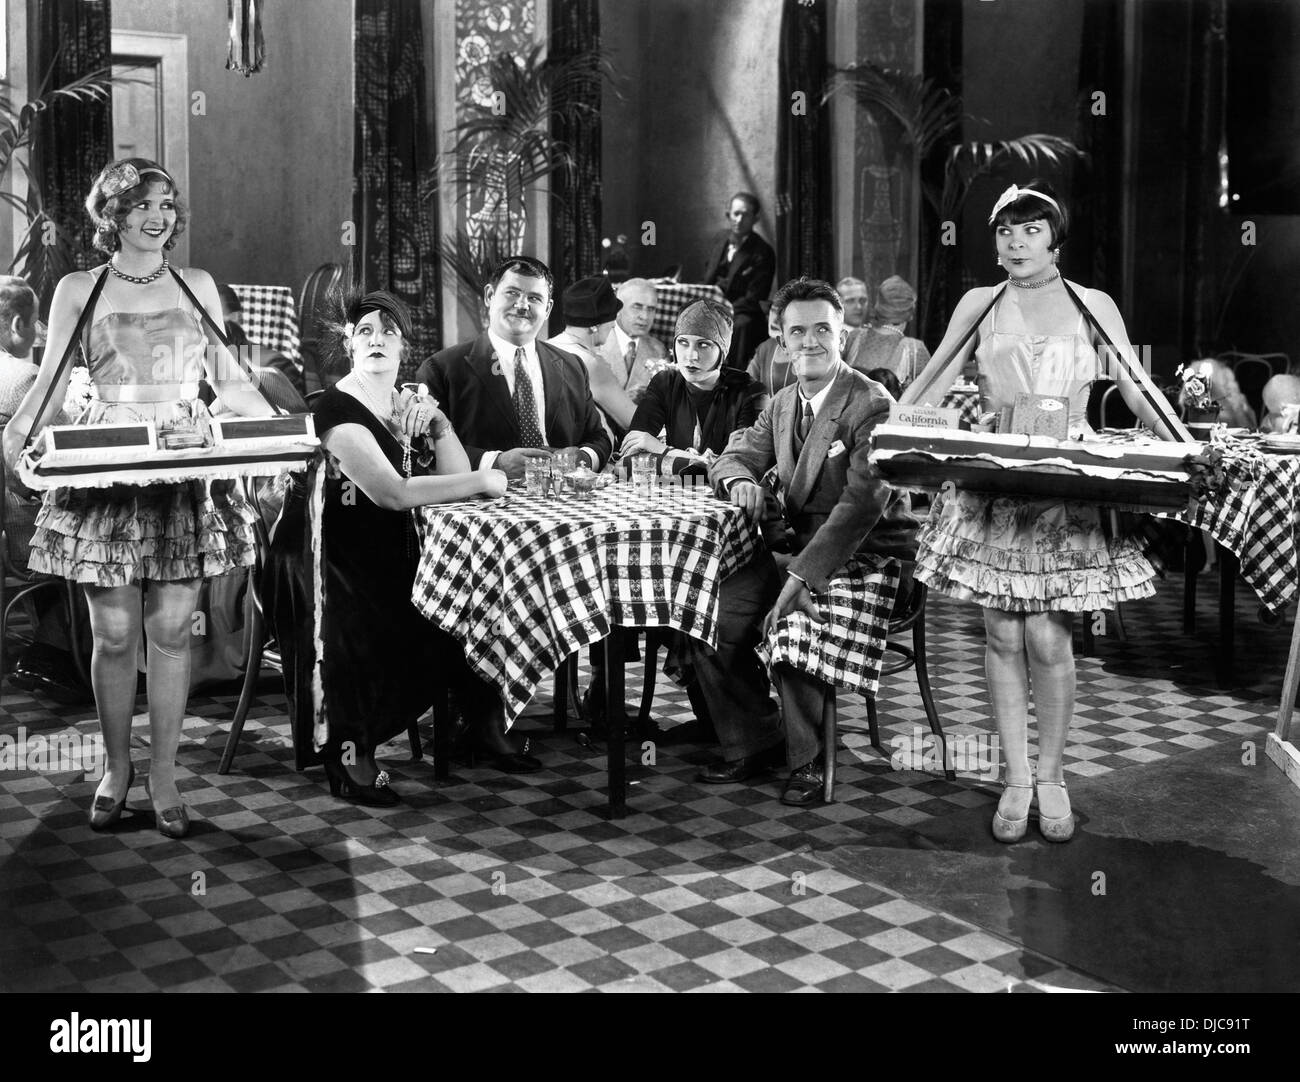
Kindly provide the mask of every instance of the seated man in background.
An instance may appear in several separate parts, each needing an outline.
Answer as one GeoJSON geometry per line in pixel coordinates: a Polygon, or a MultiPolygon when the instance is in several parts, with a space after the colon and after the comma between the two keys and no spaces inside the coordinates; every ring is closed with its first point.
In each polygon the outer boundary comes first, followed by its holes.
{"type": "Polygon", "coordinates": [[[664,343],[649,333],[658,305],[658,296],[654,285],[644,278],[630,278],[614,290],[621,304],[612,334],[606,338],[598,351],[607,364],[619,386],[635,407],[655,373],[670,364],[664,343]]]}
{"type": "Polygon", "coordinates": [[[850,331],[862,326],[866,322],[870,300],[868,287],[864,281],[856,277],[846,276],[836,285],[836,290],[839,294],[844,308],[844,321],[846,329],[850,331]]]}
{"type": "Polygon", "coordinates": [[[904,389],[914,380],[930,359],[929,351],[919,339],[906,336],[905,331],[915,312],[916,293],[906,281],[898,276],[892,276],[881,283],[871,309],[869,323],[848,335],[844,358],[849,366],[865,373],[882,368],[893,372],[904,389]]]}
{"type": "Polygon", "coordinates": [[[734,194],[729,203],[726,216],[731,228],[715,236],[705,268],[704,283],[718,286],[733,307],[734,325],[731,349],[725,362],[732,367],[745,369],[763,339],[764,314],[761,305],[768,298],[775,273],[775,254],[771,246],[754,231],[754,225],[761,212],[761,204],[754,194],[742,191],[734,194]]]}
{"type": "Polygon", "coordinates": [[[823,779],[821,732],[824,703],[835,689],[785,664],[773,666],[781,710],[768,698],[769,679],[755,649],[784,616],[801,610],[815,623],[821,622],[810,592],[825,593],[829,579],[854,556],[914,558],[917,523],[901,495],[892,489],[869,462],[871,432],[889,417],[889,398],[880,386],[844,364],[841,357],[845,334],[839,297],[827,282],[803,279],[784,285],[774,301],[797,381],[779,392],[752,426],[735,434],[708,474],[718,496],[742,506],[756,523],[764,512],[763,478],[773,466],[790,536],[792,557],[782,567],[766,548],[721,585],[716,652],[692,638],[689,651],[707,708],[721,741],[724,761],[703,770],[698,780],[712,784],[741,782],[785,760],[790,772],[781,800],[791,806],[819,804],[823,779]]]}

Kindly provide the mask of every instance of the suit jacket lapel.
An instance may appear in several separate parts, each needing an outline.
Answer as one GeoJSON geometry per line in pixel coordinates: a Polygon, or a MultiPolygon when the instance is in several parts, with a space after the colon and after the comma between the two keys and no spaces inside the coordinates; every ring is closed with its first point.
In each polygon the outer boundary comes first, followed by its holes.
{"type": "MultiPolygon", "coordinates": [[[[497,408],[517,431],[518,422],[508,384],[500,369],[493,370],[494,353],[491,341],[486,334],[481,334],[476,340],[471,351],[469,367],[481,384],[485,400],[497,408]]],[[[513,357],[495,358],[502,366],[513,363],[513,357]]]]}
{"type": "Polygon", "coordinates": [[[796,465],[787,496],[787,505],[798,511],[806,502],[823,467],[837,427],[837,421],[847,402],[850,382],[842,371],[837,374],[826,399],[814,421],[796,465]]]}
{"type": "Polygon", "coordinates": [[[554,348],[539,340],[536,344],[543,382],[543,434],[550,443],[549,433],[553,430],[560,399],[563,376],[560,360],[554,348]]]}
{"type": "Polygon", "coordinates": [[[795,419],[801,403],[796,387],[793,394],[789,395],[774,408],[773,417],[773,437],[776,453],[778,478],[785,490],[785,498],[788,502],[790,485],[796,471],[796,463],[793,452],[793,436],[795,429],[795,419]]]}

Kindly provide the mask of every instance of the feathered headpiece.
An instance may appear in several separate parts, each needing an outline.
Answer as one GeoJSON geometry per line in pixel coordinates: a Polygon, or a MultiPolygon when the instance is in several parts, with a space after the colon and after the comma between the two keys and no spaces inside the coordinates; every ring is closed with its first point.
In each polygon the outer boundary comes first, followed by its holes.
{"type": "Polygon", "coordinates": [[[1001,194],[995,203],[988,219],[988,224],[993,224],[997,216],[1002,210],[1022,197],[1033,197],[1050,204],[1060,215],[1061,211],[1059,203],[1051,197],[1032,188],[1019,188],[1013,183],[1001,194]]]}

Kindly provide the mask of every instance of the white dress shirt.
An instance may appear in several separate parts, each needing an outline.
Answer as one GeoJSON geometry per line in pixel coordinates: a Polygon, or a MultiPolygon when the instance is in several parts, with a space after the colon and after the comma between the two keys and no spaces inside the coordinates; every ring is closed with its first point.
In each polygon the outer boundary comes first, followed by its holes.
{"type": "MultiPolygon", "coordinates": [[[[525,354],[524,367],[532,386],[538,417],[539,428],[542,434],[543,446],[548,446],[545,421],[546,403],[543,377],[535,339],[517,346],[489,331],[488,336],[513,400],[515,389],[515,349],[523,348],[525,354]]],[[[493,468],[501,449],[485,451],[479,468],[493,468]]],[[[589,465],[594,469],[598,467],[599,457],[594,448],[582,447],[589,460],[589,465]]]]}

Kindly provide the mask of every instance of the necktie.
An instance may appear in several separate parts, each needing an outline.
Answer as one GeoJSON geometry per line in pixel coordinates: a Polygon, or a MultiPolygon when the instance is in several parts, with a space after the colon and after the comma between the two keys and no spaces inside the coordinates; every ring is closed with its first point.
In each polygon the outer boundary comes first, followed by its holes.
{"type": "Polygon", "coordinates": [[[544,447],[544,440],[540,426],[539,417],[532,384],[525,367],[525,350],[521,347],[516,348],[514,363],[514,403],[520,435],[521,447],[544,447]]]}
{"type": "Polygon", "coordinates": [[[625,379],[624,383],[625,387],[630,380],[635,361],[637,349],[637,343],[635,338],[632,338],[624,355],[625,371],[625,379]]]}
{"type": "Polygon", "coordinates": [[[796,428],[795,450],[797,455],[801,452],[812,426],[814,418],[811,403],[805,400],[803,404],[803,410],[796,428]]]}

